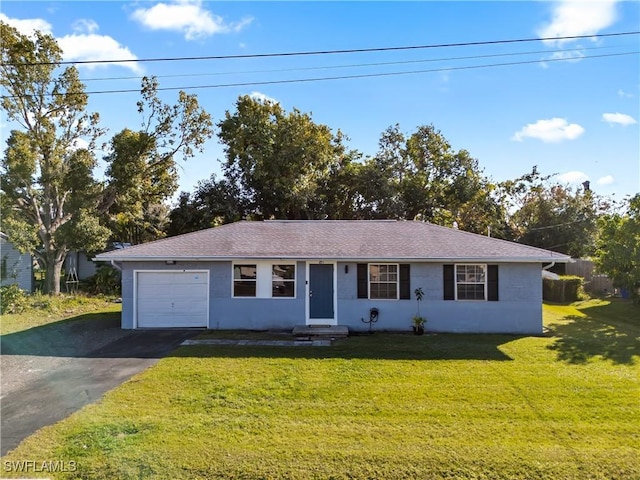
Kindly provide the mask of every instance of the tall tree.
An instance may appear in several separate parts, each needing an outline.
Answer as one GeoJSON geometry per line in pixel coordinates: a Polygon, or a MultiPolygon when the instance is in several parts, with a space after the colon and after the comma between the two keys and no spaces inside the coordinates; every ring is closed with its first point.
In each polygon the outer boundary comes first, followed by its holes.
{"type": "Polygon", "coordinates": [[[585,188],[575,190],[570,187],[549,181],[550,177],[542,177],[535,168],[531,175],[523,177],[516,182],[510,182],[512,205],[517,205],[510,217],[510,221],[515,241],[529,245],[556,251],[576,257],[582,257],[592,255],[594,248],[597,218],[608,208],[608,203],[590,190],[585,188]]]}
{"type": "Polygon", "coordinates": [[[488,226],[494,226],[496,232],[500,232],[504,223],[504,215],[499,203],[493,194],[494,185],[483,176],[477,161],[465,150],[455,151],[443,135],[432,125],[422,125],[407,137],[402,132],[397,124],[388,128],[381,136],[377,155],[365,165],[371,169],[369,175],[379,192],[371,208],[381,216],[388,218],[418,219],[448,226],[456,225],[460,228],[477,233],[486,233],[488,226]]]}
{"type": "Polygon", "coordinates": [[[213,227],[247,218],[246,199],[242,198],[239,189],[226,179],[218,180],[214,174],[208,180],[200,181],[193,195],[186,192],[181,192],[177,204],[170,213],[170,223],[167,229],[167,235],[172,236],[213,227]]]}
{"type": "Polygon", "coordinates": [[[627,211],[622,214],[618,213],[603,215],[598,222],[598,234],[596,244],[595,262],[599,271],[608,275],[613,281],[615,285],[627,289],[636,303],[640,303],[640,194],[636,194],[629,202],[627,211]]]}
{"type": "Polygon", "coordinates": [[[316,124],[308,114],[304,114],[295,109],[287,114],[278,103],[253,99],[248,96],[242,96],[237,100],[235,113],[226,112],[225,119],[218,123],[220,140],[224,145],[226,159],[222,166],[226,178],[239,189],[248,200],[250,210],[259,218],[281,218],[296,219],[319,218],[324,212],[315,204],[319,193],[318,186],[329,174],[331,166],[340,156],[344,148],[340,135],[334,135],[328,126],[316,124]]]}
{"type": "Polygon", "coordinates": [[[16,29],[0,21],[0,31],[2,59],[0,67],[0,84],[6,92],[2,98],[2,107],[9,120],[21,127],[11,131],[2,160],[2,191],[10,208],[4,210],[2,230],[8,233],[17,247],[34,254],[46,272],[46,290],[51,293],[59,293],[61,269],[68,251],[73,248],[97,250],[105,243],[109,231],[101,226],[93,213],[101,197],[100,185],[94,179],[92,173],[97,161],[91,152],[93,144],[102,132],[98,125],[99,115],[85,113],[88,98],[75,68],[70,67],[60,70],[62,52],[52,36],[37,32],[31,37],[20,34],[16,29]]]}
{"type": "Polygon", "coordinates": [[[176,156],[181,155],[183,161],[193,157],[196,151],[202,152],[203,145],[213,134],[213,123],[210,115],[200,107],[196,96],[180,91],[176,103],[172,105],[162,102],[158,96],[158,83],[156,78],[143,77],[141,90],[142,100],[138,102],[138,111],[142,116],[142,128],[136,132],[126,128],[111,138],[110,153],[106,156],[108,185],[101,208],[108,212],[110,226],[115,240],[138,243],[155,239],[161,236],[168,220],[168,209],[165,203],[176,191],[178,184],[176,156]]]}

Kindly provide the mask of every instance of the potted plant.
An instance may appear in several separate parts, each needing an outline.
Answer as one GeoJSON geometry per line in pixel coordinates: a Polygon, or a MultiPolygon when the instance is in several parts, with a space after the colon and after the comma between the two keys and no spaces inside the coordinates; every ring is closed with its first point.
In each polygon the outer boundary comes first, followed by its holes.
{"type": "Polygon", "coordinates": [[[419,335],[423,335],[425,330],[424,326],[426,322],[426,318],[420,315],[420,303],[423,299],[424,293],[421,287],[414,289],[414,294],[416,298],[417,304],[417,313],[412,317],[413,327],[414,334],[419,335]]]}

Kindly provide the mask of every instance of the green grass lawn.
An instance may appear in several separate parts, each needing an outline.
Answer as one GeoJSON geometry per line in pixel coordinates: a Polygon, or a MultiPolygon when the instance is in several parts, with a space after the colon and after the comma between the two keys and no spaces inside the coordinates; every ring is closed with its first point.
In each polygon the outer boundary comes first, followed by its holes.
{"type": "Polygon", "coordinates": [[[623,302],[591,301],[569,306],[545,305],[545,320],[549,334],[544,337],[518,337],[499,335],[356,335],[327,348],[234,346],[184,347],[105,396],[101,402],[89,406],[56,425],[40,430],[3,459],[4,476],[8,461],[75,461],[76,472],[51,474],[53,478],[120,479],[199,479],[222,478],[249,479],[403,479],[640,479],[640,391],[638,379],[640,356],[640,308],[623,302]]]}
{"type": "Polygon", "coordinates": [[[80,293],[76,294],[62,294],[58,296],[52,296],[36,293],[26,297],[23,303],[24,311],[17,313],[5,314],[0,316],[0,334],[5,335],[44,325],[50,324],[62,320],[76,318],[83,314],[98,313],[113,313],[121,311],[121,304],[114,302],[114,297],[104,296],[91,296],[80,293]]]}

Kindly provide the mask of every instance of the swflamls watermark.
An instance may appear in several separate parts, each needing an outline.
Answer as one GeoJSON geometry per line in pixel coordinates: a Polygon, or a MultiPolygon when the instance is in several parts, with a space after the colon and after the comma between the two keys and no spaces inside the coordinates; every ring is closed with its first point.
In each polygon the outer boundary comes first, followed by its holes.
{"type": "Polygon", "coordinates": [[[75,461],[53,460],[44,461],[26,460],[7,460],[3,462],[3,467],[5,472],[36,473],[77,472],[77,462],[75,461]]]}

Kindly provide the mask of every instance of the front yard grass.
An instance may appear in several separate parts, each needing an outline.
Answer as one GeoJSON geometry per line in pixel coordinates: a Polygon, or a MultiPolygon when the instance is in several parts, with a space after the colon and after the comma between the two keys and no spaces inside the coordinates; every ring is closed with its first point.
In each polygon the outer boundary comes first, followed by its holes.
{"type": "Polygon", "coordinates": [[[114,303],[115,297],[109,296],[94,296],[81,293],[71,294],[62,294],[58,296],[50,296],[39,293],[35,293],[26,297],[23,302],[23,312],[4,314],[0,316],[0,334],[5,335],[49,324],[91,313],[116,313],[121,311],[121,303],[114,303]]]}
{"type": "Polygon", "coordinates": [[[402,335],[380,334],[351,337],[328,348],[233,346],[185,346],[105,396],[101,402],[89,406],[56,425],[42,429],[3,458],[4,476],[26,476],[6,470],[11,461],[74,461],[77,471],[39,474],[56,478],[121,479],[200,479],[223,478],[250,479],[403,479],[623,479],[640,478],[640,418],[639,403],[640,321],[637,307],[620,301],[592,301],[571,305],[546,305],[544,309],[548,334],[543,337],[518,337],[499,335],[402,335]]]}

